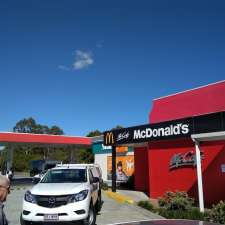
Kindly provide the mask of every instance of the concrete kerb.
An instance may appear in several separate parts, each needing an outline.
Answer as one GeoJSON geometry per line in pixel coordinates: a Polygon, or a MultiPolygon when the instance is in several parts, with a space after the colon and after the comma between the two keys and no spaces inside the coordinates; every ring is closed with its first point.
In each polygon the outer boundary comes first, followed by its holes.
{"type": "Polygon", "coordinates": [[[141,201],[150,201],[153,205],[154,207],[158,208],[158,199],[154,199],[150,198],[143,192],[138,191],[122,190],[117,190],[117,192],[112,192],[111,189],[104,192],[108,197],[112,198],[117,201],[117,202],[122,203],[136,204],[141,201]]]}
{"type": "Polygon", "coordinates": [[[108,191],[104,191],[105,194],[110,198],[111,198],[120,203],[124,203],[133,204],[135,203],[133,199],[132,199],[127,196],[121,194],[117,192],[108,191]]]}
{"type": "Polygon", "coordinates": [[[104,191],[104,194],[108,196],[110,198],[121,204],[129,204],[129,207],[131,207],[131,209],[137,212],[139,211],[142,215],[147,216],[145,217],[152,216],[150,217],[156,219],[160,220],[165,219],[165,218],[159,215],[148,210],[138,206],[137,204],[138,202],[133,200],[133,199],[127,196],[117,192],[113,192],[108,190],[109,191],[104,191]]]}
{"type": "Polygon", "coordinates": [[[124,190],[118,189],[117,192],[112,192],[110,188],[109,190],[105,191],[106,195],[112,198],[118,202],[123,203],[125,202],[131,204],[137,203],[136,204],[141,201],[149,201],[156,207],[158,207],[158,200],[156,199],[152,199],[147,196],[144,192],[129,190],[124,190]]]}

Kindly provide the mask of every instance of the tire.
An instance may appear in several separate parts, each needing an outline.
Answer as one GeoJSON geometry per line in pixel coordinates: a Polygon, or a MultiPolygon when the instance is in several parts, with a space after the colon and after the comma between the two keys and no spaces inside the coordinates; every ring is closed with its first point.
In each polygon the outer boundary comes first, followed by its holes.
{"type": "Polygon", "coordinates": [[[28,221],[23,220],[22,215],[21,213],[20,218],[20,224],[23,225],[30,225],[32,224],[28,221]]]}
{"type": "Polygon", "coordinates": [[[96,212],[94,207],[93,206],[92,201],[90,204],[88,216],[84,221],[83,219],[83,225],[95,225],[96,221],[96,212]]]}
{"type": "Polygon", "coordinates": [[[101,211],[102,204],[102,200],[101,191],[99,191],[98,196],[98,198],[95,206],[96,210],[97,213],[101,211]]]}

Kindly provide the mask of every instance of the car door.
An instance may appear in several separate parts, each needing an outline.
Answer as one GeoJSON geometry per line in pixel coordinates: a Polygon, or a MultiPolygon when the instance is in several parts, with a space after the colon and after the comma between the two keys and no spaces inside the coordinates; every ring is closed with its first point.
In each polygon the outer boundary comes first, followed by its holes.
{"type": "Polygon", "coordinates": [[[100,167],[96,166],[95,168],[98,174],[99,180],[100,189],[101,189],[103,182],[102,176],[102,172],[100,167]]]}
{"type": "Polygon", "coordinates": [[[94,204],[94,206],[96,202],[98,197],[98,183],[94,183],[94,178],[93,173],[91,169],[87,170],[89,171],[89,178],[92,192],[91,195],[92,195],[92,199],[94,204]]]}
{"type": "MultiPolygon", "coordinates": [[[[101,180],[101,179],[98,172],[96,167],[91,167],[91,171],[94,177],[100,178],[99,179],[99,181],[101,180]]],[[[100,188],[100,182],[99,182],[97,182],[98,190],[99,192],[100,188]]]]}

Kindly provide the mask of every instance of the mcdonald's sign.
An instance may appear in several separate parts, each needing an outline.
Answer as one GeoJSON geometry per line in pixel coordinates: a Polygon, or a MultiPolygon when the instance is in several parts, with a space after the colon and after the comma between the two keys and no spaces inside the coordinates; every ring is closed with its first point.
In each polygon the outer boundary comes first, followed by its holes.
{"type": "Polygon", "coordinates": [[[148,124],[137,126],[125,128],[110,130],[104,132],[104,145],[107,146],[126,146],[127,144],[131,144],[140,143],[159,140],[168,140],[178,138],[190,137],[193,134],[207,133],[214,132],[218,132],[225,131],[225,111],[220,112],[212,113],[198,116],[184,118],[176,120],[166,121],[160,123],[148,124]]]}
{"type": "Polygon", "coordinates": [[[108,131],[110,132],[105,132],[104,135],[104,145],[106,146],[110,146],[115,144],[115,139],[114,135],[112,131],[108,131]]]}

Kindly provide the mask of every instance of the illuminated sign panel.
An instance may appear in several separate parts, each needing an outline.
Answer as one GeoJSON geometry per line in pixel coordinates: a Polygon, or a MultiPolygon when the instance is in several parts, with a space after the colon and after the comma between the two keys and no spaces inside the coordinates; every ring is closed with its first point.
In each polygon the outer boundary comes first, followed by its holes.
{"type": "Polygon", "coordinates": [[[158,123],[153,124],[149,124],[138,126],[112,130],[104,133],[104,145],[109,146],[118,145],[147,142],[157,140],[166,140],[180,138],[185,137],[189,137],[193,134],[214,132],[225,131],[225,112],[220,112],[193,117],[186,118],[178,120],[169,121],[158,123]]]}

